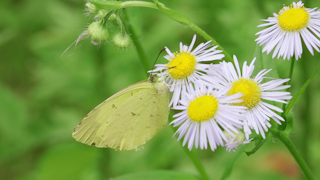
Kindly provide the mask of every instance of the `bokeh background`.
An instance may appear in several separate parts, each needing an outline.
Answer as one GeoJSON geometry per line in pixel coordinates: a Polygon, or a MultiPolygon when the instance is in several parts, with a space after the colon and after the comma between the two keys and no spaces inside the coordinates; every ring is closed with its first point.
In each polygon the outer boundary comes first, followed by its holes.
{"type": "MultiPolygon", "coordinates": [[[[131,84],[147,78],[134,46],[124,49],[118,48],[108,41],[96,47],[87,39],[80,42],[77,46],[71,45],[86,28],[93,18],[85,15],[84,6],[86,1],[72,0],[53,0],[49,1],[33,0],[0,0],[0,7],[0,167],[0,180],[101,180],[136,172],[148,172],[154,170],[174,170],[198,175],[197,171],[173,134],[172,128],[167,126],[153,139],[145,145],[143,150],[122,152],[111,149],[99,149],[76,142],[71,135],[73,129],[92,108],[114,93],[131,84]]],[[[202,28],[222,45],[229,54],[236,54],[240,61],[251,61],[256,48],[255,35],[260,29],[256,27],[261,21],[292,2],[288,0],[275,1],[271,0],[227,0],[223,1],[213,0],[209,1],[203,0],[161,0],[169,7],[187,15],[193,22],[202,28]]],[[[254,154],[248,157],[243,153],[235,163],[230,180],[265,180],[304,179],[299,168],[284,145],[278,140],[270,140],[254,154]]],[[[316,75],[306,92],[293,109],[294,129],[291,138],[310,166],[316,178],[320,180],[320,146],[319,75],[316,75]]],[[[194,33],[192,30],[172,20],[159,11],[153,9],[141,8],[133,18],[138,23],[140,40],[151,65],[161,50],[165,45],[175,52],[179,48],[178,43],[189,44],[194,33]]],[[[194,150],[201,160],[212,179],[219,179],[227,165],[235,157],[236,152],[226,152],[224,148],[219,148],[214,152],[207,150],[194,150]]],[[[306,81],[315,69],[320,59],[319,52],[313,57],[306,50],[303,59],[296,62],[293,78],[293,95],[297,93],[302,84],[306,81]]],[[[275,61],[281,77],[287,77],[290,62],[280,59],[275,61]]],[[[320,3],[316,0],[309,0],[306,7],[319,7],[320,3]]],[[[198,36],[196,44],[205,41],[202,37],[198,36]]],[[[251,144],[244,148],[249,151],[255,146],[251,144]]],[[[160,58],[158,63],[165,63],[164,58],[160,58]]]]}

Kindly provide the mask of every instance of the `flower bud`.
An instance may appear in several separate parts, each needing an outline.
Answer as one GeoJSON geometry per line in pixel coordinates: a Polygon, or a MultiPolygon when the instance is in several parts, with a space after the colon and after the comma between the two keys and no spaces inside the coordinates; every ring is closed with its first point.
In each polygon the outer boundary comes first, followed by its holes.
{"type": "Polygon", "coordinates": [[[131,39],[129,35],[125,34],[124,35],[120,33],[116,33],[118,34],[115,34],[113,38],[113,42],[116,46],[121,48],[125,48],[129,46],[131,42],[131,39]]]}
{"type": "Polygon", "coordinates": [[[110,36],[109,30],[108,29],[106,25],[98,21],[96,21],[92,23],[88,26],[88,33],[92,40],[97,42],[100,43],[102,41],[107,40],[110,36]]]}
{"type": "Polygon", "coordinates": [[[93,4],[89,2],[88,2],[84,5],[86,6],[86,10],[91,14],[95,14],[98,10],[98,8],[93,4]]]}
{"type": "Polygon", "coordinates": [[[114,13],[113,13],[109,16],[108,20],[111,21],[116,21],[117,19],[117,15],[114,13]]]}
{"type": "Polygon", "coordinates": [[[97,15],[96,13],[95,19],[102,19],[107,15],[108,11],[104,9],[100,9],[99,11],[98,9],[97,15]]]}
{"type": "Polygon", "coordinates": [[[237,149],[239,145],[246,144],[250,143],[252,139],[246,140],[245,137],[244,133],[240,131],[239,134],[235,134],[235,136],[230,135],[228,132],[224,131],[225,136],[226,136],[228,141],[226,142],[225,147],[226,145],[226,150],[230,152],[231,151],[235,151],[237,149]]]}

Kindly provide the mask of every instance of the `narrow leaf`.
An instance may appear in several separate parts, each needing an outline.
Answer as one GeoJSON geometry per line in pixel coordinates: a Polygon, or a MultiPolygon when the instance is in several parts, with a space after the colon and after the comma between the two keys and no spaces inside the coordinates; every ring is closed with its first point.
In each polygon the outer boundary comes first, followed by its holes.
{"type": "Polygon", "coordinates": [[[189,19],[188,17],[181,13],[168,8],[169,7],[167,7],[163,4],[156,0],[154,0],[154,1],[159,9],[160,10],[166,14],[166,15],[176,21],[181,23],[182,24],[187,25],[191,25],[192,23],[189,19]]]}
{"type": "Polygon", "coordinates": [[[249,152],[244,152],[248,155],[246,156],[250,156],[250,155],[255,153],[260,147],[270,139],[270,134],[266,139],[262,139],[262,137],[259,141],[259,142],[256,143],[256,145],[253,150],[249,152]]]}
{"type": "Polygon", "coordinates": [[[174,171],[162,170],[158,170],[156,171],[147,172],[141,173],[134,173],[112,178],[114,180],[162,180],[166,179],[181,180],[200,180],[200,178],[195,175],[187,173],[174,171]]]}
{"type": "Polygon", "coordinates": [[[300,89],[297,95],[294,96],[286,108],[285,112],[285,116],[287,116],[289,112],[292,107],[302,94],[305,90],[315,75],[319,67],[319,65],[318,65],[312,75],[300,89]]]}
{"type": "Polygon", "coordinates": [[[221,180],[223,180],[229,177],[231,173],[235,163],[238,159],[242,153],[244,149],[245,146],[242,145],[240,149],[237,150],[237,153],[233,158],[227,165],[224,172],[223,173],[222,178],[221,176],[221,180]]]}

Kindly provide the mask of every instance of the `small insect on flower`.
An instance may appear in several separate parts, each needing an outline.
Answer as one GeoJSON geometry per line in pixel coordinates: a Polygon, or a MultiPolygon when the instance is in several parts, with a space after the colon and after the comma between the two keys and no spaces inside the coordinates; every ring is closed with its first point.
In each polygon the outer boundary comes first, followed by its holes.
{"type": "Polygon", "coordinates": [[[239,103],[244,100],[238,99],[243,95],[240,93],[229,96],[225,96],[228,89],[221,91],[213,90],[211,87],[207,88],[203,85],[195,88],[189,87],[190,91],[183,94],[179,105],[173,107],[174,110],[183,110],[172,117],[176,118],[169,124],[173,124],[174,127],[180,126],[175,134],[179,135],[178,140],[182,139],[184,135],[183,145],[184,147],[188,141],[188,148],[190,151],[193,147],[203,149],[207,149],[209,143],[211,150],[214,151],[219,146],[224,146],[226,141],[229,141],[223,131],[226,131],[230,136],[234,137],[234,133],[239,133],[238,129],[242,127],[243,124],[241,120],[243,118],[241,113],[245,113],[246,107],[242,106],[234,106],[229,104],[234,103],[239,103]]]}
{"type": "Polygon", "coordinates": [[[277,58],[282,57],[289,60],[291,57],[295,56],[296,61],[300,58],[303,51],[302,46],[301,37],[306,46],[313,56],[313,48],[319,52],[320,42],[320,11],[315,8],[312,9],[304,7],[304,4],[300,1],[296,3],[294,1],[290,6],[286,6],[281,9],[278,14],[274,13],[274,17],[270,17],[264,21],[268,22],[257,26],[260,27],[268,27],[255,34],[260,36],[255,40],[260,46],[264,44],[263,52],[267,52],[268,55],[274,49],[272,57],[273,59],[278,54],[277,58]]]}
{"type": "MultiPolygon", "coordinates": [[[[239,63],[236,56],[233,56],[234,61],[234,65],[230,62],[223,62],[219,73],[216,73],[216,76],[220,75],[218,79],[220,84],[225,87],[229,89],[227,93],[229,95],[238,94],[236,93],[241,93],[244,95],[240,98],[243,102],[234,104],[247,107],[246,113],[242,113],[246,116],[243,120],[244,125],[243,128],[247,139],[249,139],[249,135],[251,134],[251,129],[254,129],[257,134],[261,134],[264,139],[265,137],[265,132],[267,132],[269,127],[271,127],[270,120],[271,118],[279,124],[284,120],[281,116],[274,112],[275,111],[282,113],[283,111],[282,109],[274,105],[265,102],[264,100],[288,104],[285,100],[290,100],[292,97],[290,92],[284,92],[279,90],[289,89],[290,85],[282,85],[291,79],[275,79],[268,82],[262,83],[262,80],[266,78],[265,75],[272,70],[270,68],[269,70],[265,69],[261,70],[256,76],[251,78],[252,74],[254,70],[254,66],[255,58],[254,58],[248,67],[246,60],[244,63],[241,71],[239,63]]],[[[217,69],[215,68],[212,70],[217,71],[217,69]]]]}
{"type": "Polygon", "coordinates": [[[173,53],[165,46],[165,50],[169,54],[163,57],[169,61],[167,64],[155,64],[156,69],[148,72],[157,72],[161,71],[166,81],[170,85],[170,90],[173,94],[170,104],[174,106],[177,105],[179,98],[180,100],[181,91],[185,91],[185,89],[189,87],[187,84],[190,83],[196,84],[200,82],[199,80],[203,79],[208,78],[206,74],[202,72],[210,66],[208,64],[204,64],[201,62],[205,62],[217,60],[221,60],[224,56],[221,50],[216,50],[217,46],[213,46],[210,41],[203,43],[199,44],[194,50],[192,50],[196,40],[196,35],[194,35],[190,46],[184,45],[180,42],[180,51],[173,53]]]}

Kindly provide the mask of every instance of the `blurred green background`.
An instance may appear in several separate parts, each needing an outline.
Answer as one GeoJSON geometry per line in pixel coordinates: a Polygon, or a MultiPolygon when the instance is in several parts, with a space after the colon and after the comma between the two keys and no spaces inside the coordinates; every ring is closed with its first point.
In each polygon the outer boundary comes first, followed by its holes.
{"type": "MultiPolygon", "coordinates": [[[[85,15],[84,6],[86,1],[68,0],[53,0],[49,1],[33,0],[1,0],[0,9],[0,85],[0,180],[100,180],[136,172],[148,172],[154,170],[174,170],[198,175],[197,171],[184,151],[172,136],[174,132],[168,125],[153,139],[145,145],[143,150],[122,152],[111,149],[99,149],[76,142],[71,135],[73,129],[89,111],[109,96],[129,85],[147,78],[133,45],[126,49],[120,49],[107,42],[98,46],[92,45],[89,39],[83,40],[76,46],[71,46],[69,50],[62,54],[78,37],[94,19],[85,15]]],[[[169,7],[187,15],[193,22],[202,28],[222,45],[229,54],[236,54],[240,61],[251,61],[256,47],[254,34],[260,30],[256,26],[262,23],[259,19],[264,19],[293,2],[286,0],[279,1],[269,0],[227,0],[223,1],[189,0],[161,0],[169,7]]],[[[230,180],[279,179],[304,179],[299,168],[283,144],[276,139],[268,142],[256,153],[249,157],[243,153],[235,164],[230,180]]],[[[320,105],[319,76],[315,76],[307,91],[294,107],[294,129],[291,136],[295,144],[306,159],[314,173],[316,179],[320,179],[320,152],[319,129],[320,105]]],[[[151,65],[164,45],[175,51],[179,49],[178,43],[190,44],[194,31],[172,20],[159,11],[145,8],[133,8],[140,10],[132,19],[141,24],[140,39],[151,65]]],[[[219,148],[214,152],[207,150],[195,150],[212,179],[220,179],[227,164],[235,157],[236,153],[226,152],[224,148],[219,148]]],[[[296,62],[292,90],[294,95],[314,70],[320,59],[319,52],[313,58],[307,51],[305,58],[296,62]]],[[[279,59],[275,60],[281,77],[287,77],[290,62],[279,59]]],[[[307,7],[320,7],[319,0],[308,1],[307,7]]],[[[206,41],[199,35],[196,44],[206,41]]],[[[246,146],[246,150],[250,150],[255,146],[251,144],[246,146]]],[[[164,58],[160,58],[158,63],[165,63],[164,58]]]]}

